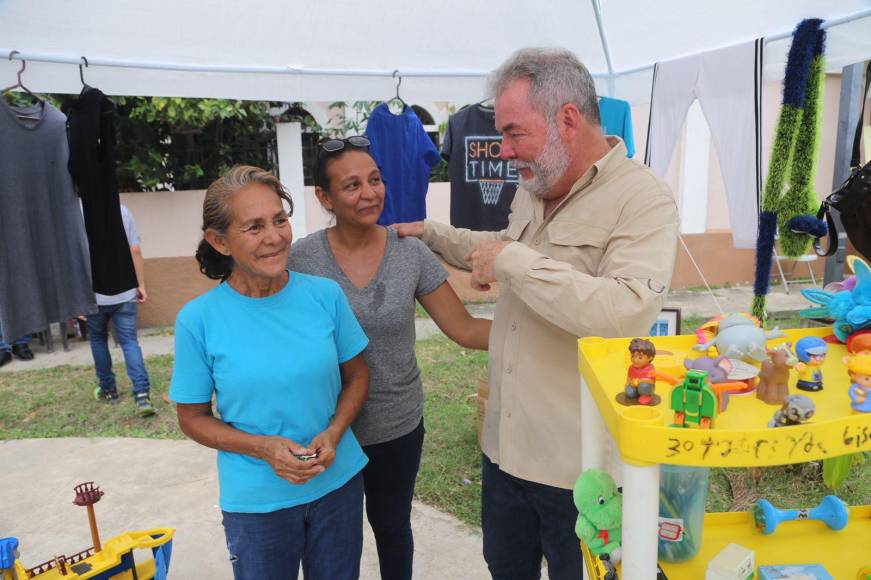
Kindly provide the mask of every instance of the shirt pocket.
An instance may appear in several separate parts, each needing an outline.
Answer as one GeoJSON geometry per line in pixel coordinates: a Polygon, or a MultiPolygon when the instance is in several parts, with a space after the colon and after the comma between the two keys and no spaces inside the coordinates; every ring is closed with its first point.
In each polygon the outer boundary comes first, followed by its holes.
{"type": "Polygon", "coordinates": [[[554,221],[548,226],[549,256],[553,259],[571,264],[577,270],[595,276],[599,275],[599,267],[611,232],[598,226],[585,223],[554,221]]]}
{"type": "Polygon", "coordinates": [[[527,229],[531,221],[531,218],[512,218],[505,232],[507,238],[512,241],[520,241],[524,233],[527,229]]]}

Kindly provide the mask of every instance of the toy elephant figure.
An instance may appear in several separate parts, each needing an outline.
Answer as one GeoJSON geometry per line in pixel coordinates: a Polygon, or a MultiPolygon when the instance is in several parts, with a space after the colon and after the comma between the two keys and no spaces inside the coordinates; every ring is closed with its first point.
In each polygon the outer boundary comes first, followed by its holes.
{"type": "Polygon", "coordinates": [[[684,360],[684,366],[689,370],[698,370],[707,372],[711,384],[715,384],[729,381],[728,375],[732,371],[733,365],[731,361],[724,356],[719,356],[715,358],[710,358],[706,356],[702,356],[694,359],[688,358],[684,360]]]}

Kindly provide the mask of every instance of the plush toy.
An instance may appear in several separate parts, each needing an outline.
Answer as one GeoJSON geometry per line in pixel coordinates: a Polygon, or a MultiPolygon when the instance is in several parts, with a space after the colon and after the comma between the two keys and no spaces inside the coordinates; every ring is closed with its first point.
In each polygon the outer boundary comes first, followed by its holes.
{"type": "Polygon", "coordinates": [[[607,472],[596,469],[588,469],[581,474],[576,481],[573,492],[574,502],[579,513],[575,529],[577,536],[587,547],[592,555],[597,557],[607,553],[614,564],[620,562],[622,533],[622,498],[621,491],[607,472]]]}
{"type": "Polygon", "coordinates": [[[871,268],[862,260],[851,256],[851,264],[856,276],[856,284],[852,291],[844,291],[833,293],[815,289],[806,289],[801,292],[804,297],[821,306],[800,311],[800,316],[807,318],[830,318],[834,320],[833,329],[835,336],[842,342],[846,342],[849,335],[864,328],[871,328],[871,268]]]}

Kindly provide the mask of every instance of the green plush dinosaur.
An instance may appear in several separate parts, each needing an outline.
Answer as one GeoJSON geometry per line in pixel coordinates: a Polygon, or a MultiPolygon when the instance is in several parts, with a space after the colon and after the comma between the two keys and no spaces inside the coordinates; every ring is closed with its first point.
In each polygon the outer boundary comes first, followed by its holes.
{"type": "Polygon", "coordinates": [[[576,535],[587,547],[592,555],[597,557],[607,553],[615,564],[620,561],[622,534],[622,497],[621,492],[610,475],[604,471],[596,469],[590,469],[583,472],[576,481],[573,492],[574,502],[579,513],[575,527],[576,535]]]}

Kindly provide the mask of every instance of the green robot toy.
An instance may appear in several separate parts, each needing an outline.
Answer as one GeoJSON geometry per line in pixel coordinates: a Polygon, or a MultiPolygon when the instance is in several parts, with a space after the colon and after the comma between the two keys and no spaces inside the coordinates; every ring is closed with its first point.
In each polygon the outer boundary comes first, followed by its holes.
{"type": "Polygon", "coordinates": [[[717,395],[710,386],[707,372],[696,370],[688,370],[683,382],[674,387],[671,397],[671,407],[675,413],[673,427],[689,427],[692,423],[703,429],[713,428],[713,423],[718,411],[718,402],[717,395]]]}

